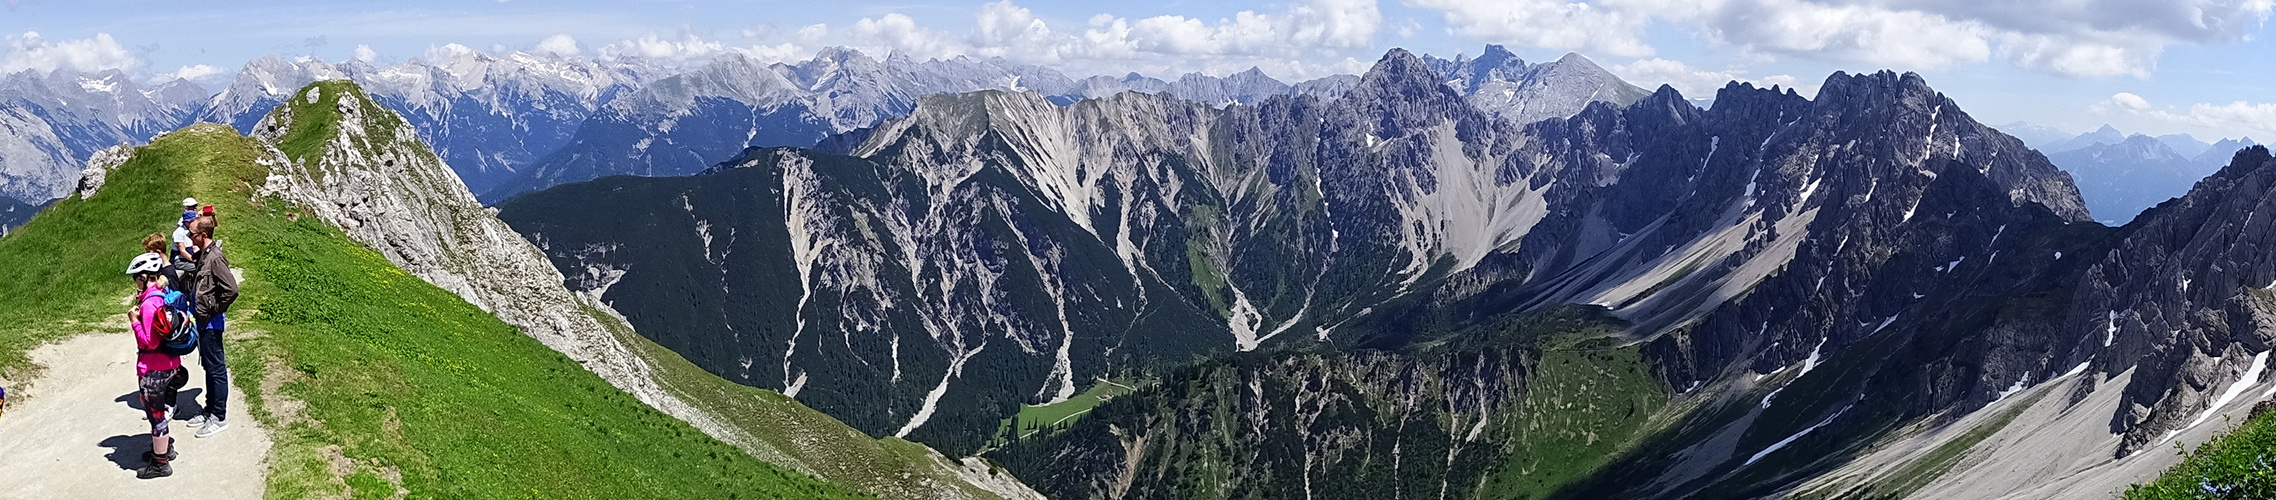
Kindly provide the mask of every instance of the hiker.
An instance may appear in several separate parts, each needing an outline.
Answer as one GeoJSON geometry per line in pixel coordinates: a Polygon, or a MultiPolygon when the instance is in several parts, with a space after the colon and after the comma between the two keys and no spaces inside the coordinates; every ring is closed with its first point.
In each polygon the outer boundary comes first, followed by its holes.
{"type": "Polygon", "coordinates": [[[189,419],[188,425],[199,428],[194,437],[205,438],[226,430],[228,426],[226,416],[229,387],[229,376],[222,337],[226,327],[226,313],[239,294],[237,279],[232,272],[221,242],[212,238],[218,220],[208,205],[190,224],[191,253],[197,266],[192,275],[195,319],[199,330],[197,350],[205,377],[205,403],[200,414],[189,419]]]}
{"type": "Polygon", "coordinates": [[[183,213],[177,227],[173,232],[172,239],[174,245],[173,252],[169,253],[173,261],[185,261],[189,259],[185,253],[191,244],[189,236],[189,226],[198,214],[198,201],[194,198],[184,198],[183,203],[183,213]]]}
{"type": "MultiPolygon", "coordinates": [[[[157,233],[152,233],[142,240],[142,248],[146,250],[146,253],[160,254],[163,260],[168,249],[168,243],[167,239],[164,235],[157,233]]],[[[166,262],[162,260],[162,265],[166,262]]]]}
{"type": "Polygon", "coordinates": [[[139,479],[149,479],[170,476],[172,472],[171,463],[178,455],[172,446],[169,417],[179,390],[187,384],[187,374],[181,365],[180,356],[161,351],[162,344],[173,327],[167,312],[165,278],[160,274],[166,260],[162,254],[144,253],[131,260],[126,273],[134,279],[139,292],[134,311],[130,316],[130,327],[137,340],[137,369],[140,400],[151,424],[152,450],[145,455],[148,465],[136,471],[139,479]]]}

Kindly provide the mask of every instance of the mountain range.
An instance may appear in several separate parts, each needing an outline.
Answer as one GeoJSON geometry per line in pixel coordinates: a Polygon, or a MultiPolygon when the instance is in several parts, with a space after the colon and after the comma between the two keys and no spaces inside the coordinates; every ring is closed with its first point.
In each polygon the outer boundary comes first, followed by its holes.
{"type": "MultiPolygon", "coordinates": [[[[2225,386],[2256,387],[2260,328],[2191,318],[2262,307],[2253,293],[2276,269],[2237,254],[2254,246],[2251,211],[2201,208],[2249,204],[2266,154],[2252,148],[2182,201],[2115,230],[2093,222],[2070,176],[2020,140],[1978,123],[1915,74],[1833,74],[1814,98],[1732,83],[1704,111],[1669,87],[1626,105],[1594,102],[1572,116],[1522,124],[1487,112],[1429,60],[1394,49],[1339,97],[1297,95],[1227,106],[1130,93],[1060,105],[1038,92],[985,91],[920,99],[910,116],[883,122],[840,153],[760,147],[693,177],[603,179],[551,188],[502,204],[500,216],[543,249],[577,289],[597,294],[654,339],[722,377],[781,391],[875,435],[907,436],[954,453],[984,452],[1055,498],[1171,496],[1214,488],[1371,494],[1750,497],[1808,487],[1891,494],[1996,477],[2012,488],[2097,488],[2097,470],[2156,470],[2174,457],[2140,452],[2184,433],[2202,440],[2204,416],[2228,410],[2225,386]],[[1884,457],[1875,443],[1943,442],[1937,423],[2013,406],[2057,405],[2100,424],[2108,440],[2018,436],[2104,458],[2037,475],[1976,468],[1910,484],[1889,478],[1920,460],[1884,457]],[[1059,405],[1113,379],[1143,387],[1034,434],[1003,427],[1030,407],[1059,405]]],[[[1979,428],[1986,435],[2071,424],[2036,416],[1979,428]]]]}
{"type": "MultiPolygon", "coordinates": [[[[146,177],[165,156],[119,167],[136,149],[71,143],[166,141],[162,120],[226,122],[253,137],[199,124],[160,153],[220,143],[225,166],[164,167],[239,180],[193,184],[251,216],[258,265],[285,284],[261,292],[290,295],[415,283],[455,299],[338,307],[330,315],[416,307],[456,325],[418,338],[447,343],[495,321],[562,355],[485,360],[390,342],[383,322],[341,321],[288,299],[253,321],[282,321],[294,356],[317,356],[310,332],[351,331],[344,345],[406,373],[581,368],[600,377],[568,401],[613,413],[628,398],[659,415],[627,429],[700,445],[712,439],[761,459],[765,482],[801,485],[774,465],[876,495],[913,498],[1350,497],[1527,498],[1752,497],[1983,498],[2105,496],[2181,461],[2163,447],[2206,442],[2276,390],[2265,371],[2276,319],[2276,262],[2266,260],[2276,160],[2263,146],[2098,132],[2060,140],[2087,144],[2052,156],[1973,118],[1916,73],[1833,73],[1814,96],[1733,81],[1707,100],[1631,86],[1577,55],[1534,65],[1491,45],[1483,55],[1446,60],[1392,49],[1363,74],[1285,85],[1254,70],[1227,76],[1068,78],[1046,68],[972,59],[920,62],[835,49],[794,65],[727,56],[682,72],[636,62],[455,51],[441,61],[390,65],[262,58],[210,99],[192,84],[142,91],[114,75],[18,74],[6,88],[23,133],[4,138],[55,169],[90,165],[74,185],[91,194],[114,169],[146,177]],[[2152,199],[2128,194],[2180,189],[2120,227],[2094,221],[2152,199]],[[280,263],[375,270],[347,282],[280,263]]],[[[301,389],[328,416],[381,409],[301,389]]],[[[519,391],[419,375],[420,391],[519,391]]],[[[34,193],[53,174],[4,164],[9,184],[34,193]]],[[[493,413],[514,426],[545,421],[561,410],[540,404],[532,415],[493,413]]],[[[414,433],[459,432],[447,419],[419,417],[414,433]]],[[[312,364],[282,372],[315,380],[312,364]]]]}
{"type": "MultiPolygon", "coordinates": [[[[1343,74],[1288,85],[1255,69],[1221,77],[1193,73],[1168,81],[1135,74],[1074,79],[1048,68],[988,59],[917,60],[895,55],[879,60],[849,49],[828,48],[807,61],[767,64],[734,54],[691,68],[636,58],[597,59],[524,52],[494,54],[450,45],[425,57],[382,67],[360,59],[335,64],[315,59],[268,56],[248,62],[216,93],[181,79],[148,90],[122,73],[26,72],[8,76],[0,95],[0,195],[35,205],[67,193],[80,165],[93,151],[119,144],[140,144],[158,133],[198,121],[224,123],[245,132],[298,87],[325,79],[349,79],[361,83],[384,105],[401,113],[484,201],[495,203],[527,190],[608,175],[683,175],[699,171],[754,146],[812,146],[829,136],[856,131],[909,112],[920,95],[989,89],[1034,90],[1061,104],[1128,91],[1169,94],[1212,104],[1254,103],[1273,96],[1303,94],[1331,97],[1349,88],[1357,78],[1343,74]]],[[[1540,103],[1524,119],[1570,114],[1590,100],[1631,101],[1642,93],[1577,56],[1531,67],[1491,45],[1481,59],[1458,58],[1460,64],[1477,67],[1482,78],[1462,83],[1483,101],[1540,103]]]]}
{"type": "Polygon", "coordinates": [[[116,70],[85,74],[67,69],[47,72],[25,71],[0,78],[0,195],[28,204],[43,204],[71,192],[85,161],[96,151],[120,144],[139,144],[162,132],[178,128],[203,108],[206,91],[194,83],[178,79],[150,88],[116,70]]]}

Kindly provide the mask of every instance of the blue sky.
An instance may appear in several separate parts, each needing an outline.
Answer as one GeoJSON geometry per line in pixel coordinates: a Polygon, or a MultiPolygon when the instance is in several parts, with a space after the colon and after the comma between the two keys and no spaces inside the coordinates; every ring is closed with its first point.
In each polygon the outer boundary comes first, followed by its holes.
{"type": "Polygon", "coordinates": [[[878,56],[895,51],[919,57],[994,56],[1055,67],[1074,75],[1138,72],[1163,77],[1196,70],[1220,75],[1256,66],[1285,81],[1360,71],[1391,47],[1452,57],[1496,42],[1535,62],[1577,51],[1642,86],[1670,83],[1692,97],[1703,97],[1729,78],[1799,87],[1807,94],[1832,71],[1917,70],[1983,122],[2029,121],[2080,133],[2107,122],[2129,132],[2194,134],[2205,139],[2249,135],[2276,140],[2276,47],[2265,40],[2273,0],[1325,0],[1210,2],[903,1],[899,2],[559,1],[231,2],[0,0],[0,71],[119,68],[154,80],[180,74],[213,84],[252,58],[270,54],[398,62],[453,43],[488,51],[549,51],[598,58],[636,55],[697,62],[731,51],[771,60],[804,59],[824,46],[847,45],[878,56]]]}

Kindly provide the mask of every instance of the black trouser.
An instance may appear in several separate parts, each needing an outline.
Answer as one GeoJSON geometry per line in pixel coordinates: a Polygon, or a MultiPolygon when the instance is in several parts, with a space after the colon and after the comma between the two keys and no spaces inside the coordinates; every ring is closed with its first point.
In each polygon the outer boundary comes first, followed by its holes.
{"type": "Polygon", "coordinates": [[[224,314],[201,321],[198,342],[198,352],[201,366],[206,378],[205,385],[203,413],[211,418],[226,420],[230,373],[226,364],[226,357],[222,339],[226,324],[224,314]]]}
{"type": "Polygon", "coordinates": [[[139,376],[138,383],[140,397],[150,423],[152,437],[167,437],[170,433],[170,411],[175,404],[178,392],[187,382],[186,368],[177,367],[172,369],[151,371],[139,376]]]}

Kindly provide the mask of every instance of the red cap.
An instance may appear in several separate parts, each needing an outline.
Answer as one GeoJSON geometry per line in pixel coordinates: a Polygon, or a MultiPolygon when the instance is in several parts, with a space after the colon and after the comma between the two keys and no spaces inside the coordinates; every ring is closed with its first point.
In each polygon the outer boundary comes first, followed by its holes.
{"type": "Polygon", "coordinates": [[[211,216],[215,214],[214,206],[210,205],[205,205],[201,210],[201,215],[211,216]]]}

